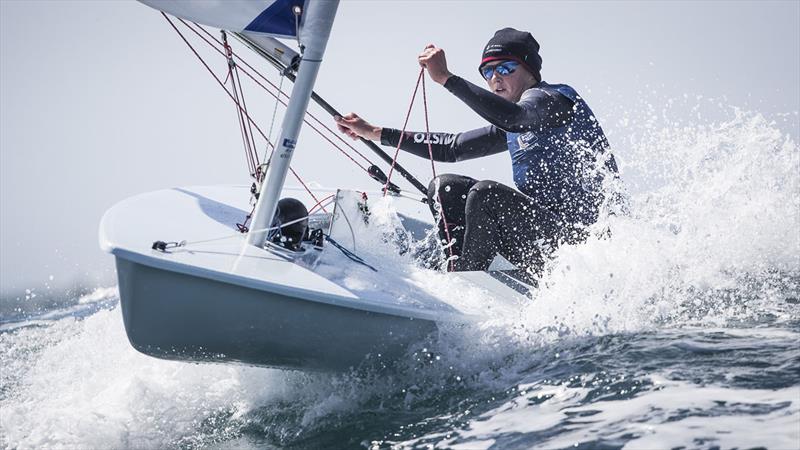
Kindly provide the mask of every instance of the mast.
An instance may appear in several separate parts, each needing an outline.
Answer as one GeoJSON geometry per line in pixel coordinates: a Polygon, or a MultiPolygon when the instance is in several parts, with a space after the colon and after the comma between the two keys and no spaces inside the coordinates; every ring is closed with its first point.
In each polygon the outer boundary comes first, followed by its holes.
{"type": "MultiPolygon", "coordinates": [[[[281,71],[287,78],[294,82],[295,78],[294,71],[299,60],[299,55],[290,48],[278,40],[269,36],[244,33],[234,33],[234,36],[281,71]]],[[[398,173],[424,195],[423,202],[427,201],[427,187],[423,184],[388,154],[370,140],[362,137],[358,139],[389,165],[394,165],[394,171],[398,173]]],[[[343,115],[313,90],[310,97],[324,110],[332,116],[339,116],[343,115]]],[[[387,181],[381,171],[382,178],[372,177],[383,184],[387,181]]],[[[372,166],[379,170],[377,166],[372,166]]]]}
{"type": "Polygon", "coordinates": [[[313,88],[322,60],[338,5],[338,0],[327,0],[315,1],[306,1],[306,9],[303,13],[303,25],[299,35],[300,41],[304,46],[304,50],[282,125],[281,131],[271,158],[256,206],[247,240],[250,245],[263,246],[267,233],[264,229],[271,225],[282,190],[313,88]]]}

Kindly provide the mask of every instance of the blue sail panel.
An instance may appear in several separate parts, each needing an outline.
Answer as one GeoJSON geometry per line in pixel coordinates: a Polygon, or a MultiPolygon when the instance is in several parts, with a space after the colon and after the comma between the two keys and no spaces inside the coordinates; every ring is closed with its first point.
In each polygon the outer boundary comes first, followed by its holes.
{"type": "Polygon", "coordinates": [[[304,0],[278,0],[266,9],[245,28],[246,31],[276,35],[287,36],[296,36],[296,31],[297,25],[295,16],[293,11],[294,7],[298,6],[302,8],[304,4],[304,0]]]}

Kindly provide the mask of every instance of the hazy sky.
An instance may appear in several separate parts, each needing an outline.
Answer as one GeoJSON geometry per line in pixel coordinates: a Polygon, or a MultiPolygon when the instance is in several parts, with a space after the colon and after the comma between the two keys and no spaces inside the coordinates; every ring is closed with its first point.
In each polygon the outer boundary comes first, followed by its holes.
{"type": "MultiPolygon", "coordinates": [[[[114,285],[113,259],[99,250],[96,235],[100,217],[112,204],[136,193],[177,186],[209,184],[249,184],[235,114],[230,101],[157,12],[134,1],[0,1],[0,299],[26,288],[67,285],[80,278],[89,284],[114,285]]],[[[375,124],[400,127],[417,74],[416,55],[428,42],[445,48],[451,71],[480,84],[476,67],[484,44],[498,28],[510,26],[531,31],[542,46],[544,80],[572,84],[588,100],[613,142],[625,136],[617,125],[621,115],[667,99],[702,96],[770,115],[800,110],[800,2],[702,2],[366,1],[342,1],[316,88],[337,109],[357,112],[375,124]]],[[[332,187],[377,187],[349,163],[308,132],[302,134],[293,165],[304,178],[332,187]]],[[[439,86],[428,83],[432,129],[456,132],[484,125],[481,120],[439,86]]],[[[438,170],[512,182],[507,154],[443,167],[438,170]]],[[[247,99],[265,124],[274,101],[252,89],[247,99]]],[[[430,178],[428,162],[406,155],[399,160],[424,181],[430,178]]],[[[212,59],[219,74],[224,70],[224,61],[212,59]]],[[[416,128],[423,124],[420,109],[413,122],[416,128]]],[[[796,118],[787,131],[796,137],[796,118]]],[[[625,160],[624,146],[617,146],[620,159],[625,160]]]]}

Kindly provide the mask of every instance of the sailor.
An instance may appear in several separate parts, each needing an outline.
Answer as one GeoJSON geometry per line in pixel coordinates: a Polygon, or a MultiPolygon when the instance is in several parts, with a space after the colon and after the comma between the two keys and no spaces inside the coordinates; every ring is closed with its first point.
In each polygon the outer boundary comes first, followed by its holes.
{"type": "Polygon", "coordinates": [[[488,84],[488,91],[448,71],[444,49],[429,44],[418,57],[419,64],[425,68],[433,81],[442,85],[491,125],[457,134],[408,132],[403,137],[400,130],[372,125],[354,113],[335,118],[339,130],[354,139],[361,137],[395,147],[424,158],[429,158],[429,142],[434,161],[456,162],[509,151],[516,190],[492,180],[481,181],[461,175],[444,174],[432,179],[429,188],[429,203],[438,220],[440,239],[452,241],[447,253],[456,257],[449,268],[457,271],[486,270],[498,253],[519,267],[539,275],[548,256],[562,243],[578,243],[586,238],[588,226],[597,221],[603,197],[603,177],[615,177],[617,169],[606,138],[597,119],[582,97],[570,85],[550,84],[542,80],[540,46],[531,33],[505,28],[496,32],[484,48],[478,71],[488,84]]]}

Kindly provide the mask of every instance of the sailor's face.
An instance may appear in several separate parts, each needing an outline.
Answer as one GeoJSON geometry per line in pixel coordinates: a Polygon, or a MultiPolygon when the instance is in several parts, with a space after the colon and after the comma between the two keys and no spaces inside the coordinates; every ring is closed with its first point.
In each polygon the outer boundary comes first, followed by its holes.
{"type": "MultiPolygon", "coordinates": [[[[509,101],[518,102],[523,92],[536,84],[536,79],[523,65],[518,64],[512,72],[504,74],[499,70],[494,70],[491,75],[487,80],[490,90],[494,93],[509,101]]],[[[483,68],[495,68],[509,61],[493,61],[486,64],[483,68]]]]}

